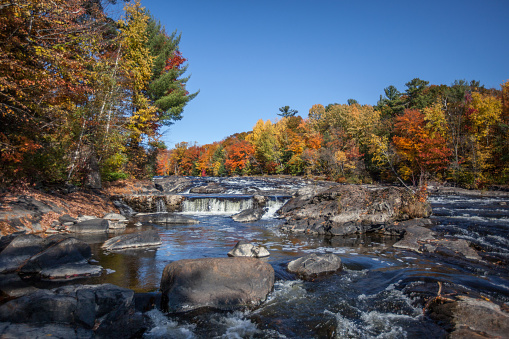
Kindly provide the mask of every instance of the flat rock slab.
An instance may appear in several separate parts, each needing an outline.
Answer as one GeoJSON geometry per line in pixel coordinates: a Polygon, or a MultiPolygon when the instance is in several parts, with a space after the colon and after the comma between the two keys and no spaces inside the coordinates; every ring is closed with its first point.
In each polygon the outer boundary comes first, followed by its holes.
{"type": "Polygon", "coordinates": [[[267,295],[273,288],[275,276],[274,271],[271,265],[257,259],[242,257],[233,257],[231,258],[211,258],[179,260],[168,264],[163,271],[160,288],[162,292],[162,308],[171,312],[185,312],[201,308],[211,308],[223,310],[229,310],[256,306],[266,299],[267,295]]]}
{"type": "Polygon", "coordinates": [[[69,227],[70,232],[85,233],[104,233],[108,232],[109,226],[109,221],[104,219],[92,219],[79,222],[69,227]]]}
{"type": "Polygon", "coordinates": [[[265,247],[256,245],[243,241],[239,241],[232,250],[228,252],[228,256],[235,257],[253,257],[258,258],[271,256],[269,252],[265,247]]]}
{"type": "Polygon", "coordinates": [[[332,253],[320,254],[313,253],[311,254],[292,261],[288,265],[288,270],[292,273],[294,273],[306,279],[322,274],[330,273],[335,272],[342,269],[342,265],[340,257],[332,253]]]}
{"type": "Polygon", "coordinates": [[[42,280],[67,280],[80,278],[92,276],[97,276],[101,275],[103,270],[102,266],[96,265],[91,265],[87,262],[83,262],[81,263],[72,263],[59,266],[42,269],[39,274],[40,274],[42,280]]]}
{"type": "Polygon", "coordinates": [[[135,248],[148,247],[158,246],[162,244],[158,231],[145,231],[147,232],[142,232],[127,234],[122,235],[114,237],[106,241],[102,246],[103,249],[111,251],[116,250],[131,249],[135,248]]]}
{"type": "Polygon", "coordinates": [[[141,213],[136,216],[136,219],[151,223],[158,224],[198,224],[199,222],[198,220],[187,217],[181,215],[170,213],[141,213]]]}

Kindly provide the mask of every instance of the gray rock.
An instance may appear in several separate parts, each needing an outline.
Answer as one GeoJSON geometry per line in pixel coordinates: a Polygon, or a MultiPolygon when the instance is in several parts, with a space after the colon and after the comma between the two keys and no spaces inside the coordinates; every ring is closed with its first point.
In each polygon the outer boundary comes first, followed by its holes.
{"type": "Polygon", "coordinates": [[[102,285],[83,285],[67,286],[50,290],[40,290],[20,298],[9,301],[0,307],[0,333],[20,333],[19,329],[27,329],[29,334],[33,329],[40,329],[39,333],[44,333],[57,329],[57,335],[74,337],[72,332],[66,332],[68,327],[74,328],[77,337],[85,337],[106,338],[110,337],[121,338],[130,338],[139,330],[142,325],[140,320],[134,309],[134,292],[130,290],[109,284],[102,285]]]}
{"type": "Polygon", "coordinates": [[[231,216],[231,217],[234,221],[241,222],[253,222],[259,220],[263,217],[265,211],[261,208],[253,208],[251,209],[247,209],[236,214],[231,216]]]}
{"type": "Polygon", "coordinates": [[[271,265],[257,259],[241,257],[217,258],[189,259],[176,261],[169,264],[164,269],[161,281],[160,288],[163,294],[162,299],[162,308],[174,312],[184,312],[205,307],[226,310],[257,306],[264,300],[272,289],[274,284],[274,271],[271,265]]]}
{"type": "Polygon", "coordinates": [[[444,302],[436,302],[430,307],[431,311],[430,317],[444,323],[450,323],[453,329],[448,337],[457,339],[478,338],[507,338],[509,331],[509,314],[500,308],[500,306],[490,301],[463,296],[459,296],[457,301],[442,303],[444,302]]]}
{"type": "Polygon", "coordinates": [[[91,256],[91,249],[88,244],[75,238],[70,237],[70,238],[61,239],[44,250],[33,256],[22,266],[20,271],[24,273],[36,273],[41,271],[42,269],[71,263],[86,262],[91,256]]]}
{"type": "Polygon", "coordinates": [[[78,220],[72,217],[68,214],[64,214],[58,218],[58,220],[61,224],[72,223],[76,223],[77,221],[78,220]]]}
{"type": "Polygon", "coordinates": [[[91,219],[79,222],[69,227],[70,232],[85,233],[104,233],[108,231],[109,227],[109,220],[100,219],[94,218],[96,219],[91,219]]]}
{"type": "Polygon", "coordinates": [[[204,186],[200,186],[190,189],[190,193],[203,194],[218,194],[226,192],[226,188],[215,182],[211,182],[204,186]]]}
{"type": "Polygon", "coordinates": [[[481,258],[477,252],[477,251],[470,247],[470,243],[463,239],[440,239],[438,241],[424,245],[424,247],[428,252],[437,253],[442,255],[451,256],[458,256],[473,260],[481,260],[481,258]]]}
{"type": "Polygon", "coordinates": [[[103,216],[103,220],[104,219],[111,221],[117,221],[115,222],[123,221],[127,222],[127,218],[124,216],[120,214],[116,213],[107,213],[107,214],[103,216]]]}
{"type": "Polygon", "coordinates": [[[405,249],[409,249],[414,251],[421,252],[421,243],[430,240],[435,240],[434,232],[429,229],[419,226],[410,226],[405,229],[405,232],[402,240],[399,241],[394,244],[393,247],[405,249]]]}
{"type": "Polygon", "coordinates": [[[39,272],[41,279],[46,280],[52,279],[52,281],[59,280],[67,280],[86,277],[93,276],[98,276],[102,274],[103,270],[102,266],[96,265],[92,265],[87,262],[81,263],[72,263],[60,265],[60,266],[44,268],[39,272]]]}
{"type": "MultiPolygon", "coordinates": [[[[9,274],[2,274],[0,281],[0,294],[4,294],[9,297],[14,298],[20,297],[27,294],[32,293],[38,290],[37,288],[29,284],[20,278],[20,276],[16,273],[9,274]]],[[[1,336],[1,330],[0,332],[0,338],[1,336]]]]}
{"type": "Polygon", "coordinates": [[[253,257],[258,258],[270,256],[269,251],[265,247],[261,246],[254,245],[243,241],[239,241],[232,250],[228,252],[228,256],[235,257],[253,257]]]}
{"type": "Polygon", "coordinates": [[[294,273],[304,278],[309,278],[318,275],[322,274],[335,272],[341,269],[342,265],[340,257],[332,253],[320,254],[313,253],[311,254],[292,261],[288,265],[288,270],[292,273],[294,273]]]}
{"type": "Polygon", "coordinates": [[[141,232],[122,235],[114,237],[106,241],[102,246],[103,249],[111,251],[116,250],[128,249],[142,247],[147,247],[158,246],[162,244],[160,237],[157,231],[148,231],[144,232],[141,232]]]}
{"type": "Polygon", "coordinates": [[[157,224],[198,224],[199,222],[198,220],[187,217],[181,215],[170,213],[141,213],[136,216],[136,220],[141,220],[147,222],[157,224]]]}
{"type": "Polygon", "coordinates": [[[14,272],[22,264],[32,256],[42,251],[45,245],[45,240],[36,235],[30,234],[23,234],[15,237],[9,244],[0,254],[0,273],[14,272]]]}
{"type": "Polygon", "coordinates": [[[296,196],[289,201],[279,210],[279,214],[287,220],[281,228],[283,231],[313,234],[342,235],[359,234],[381,230],[385,224],[410,219],[428,217],[431,213],[431,208],[428,202],[422,202],[416,198],[407,189],[397,187],[369,188],[356,185],[336,185],[326,189],[309,187],[301,189],[296,196]]]}

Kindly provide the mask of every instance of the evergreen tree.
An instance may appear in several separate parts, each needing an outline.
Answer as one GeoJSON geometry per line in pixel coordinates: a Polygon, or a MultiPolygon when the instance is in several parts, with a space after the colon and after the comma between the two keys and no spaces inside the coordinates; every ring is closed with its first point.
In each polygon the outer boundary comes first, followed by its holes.
{"type": "Polygon", "coordinates": [[[290,117],[294,116],[299,112],[296,110],[292,109],[291,110],[289,106],[284,106],[278,109],[282,113],[278,113],[279,116],[286,117],[290,117]]]}

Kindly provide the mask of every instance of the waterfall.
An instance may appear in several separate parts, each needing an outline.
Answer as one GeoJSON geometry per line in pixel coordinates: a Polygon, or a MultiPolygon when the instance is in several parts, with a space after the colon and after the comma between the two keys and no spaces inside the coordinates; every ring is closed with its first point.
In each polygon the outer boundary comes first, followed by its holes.
{"type": "Polygon", "coordinates": [[[160,213],[164,213],[167,212],[166,205],[164,199],[158,198],[156,200],[156,212],[160,213]]]}
{"type": "Polygon", "coordinates": [[[234,214],[246,209],[253,208],[253,201],[251,196],[241,196],[219,197],[202,196],[204,197],[189,197],[183,201],[182,208],[182,212],[193,214],[199,213],[222,214],[234,214]]]}
{"type": "Polygon", "coordinates": [[[287,197],[276,196],[272,197],[269,197],[269,198],[265,206],[265,213],[262,218],[263,219],[267,219],[274,218],[276,212],[291,198],[287,197]]]}

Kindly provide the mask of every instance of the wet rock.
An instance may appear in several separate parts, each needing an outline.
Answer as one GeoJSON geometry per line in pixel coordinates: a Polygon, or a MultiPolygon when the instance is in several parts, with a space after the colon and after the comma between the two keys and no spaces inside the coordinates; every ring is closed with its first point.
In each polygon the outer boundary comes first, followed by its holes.
{"type": "Polygon", "coordinates": [[[501,309],[499,305],[489,301],[480,299],[476,299],[464,296],[459,296],[457,301],[443,303],[435,302],[430,308],[430,317],[442,323],[449,323],[451,330],[449,338],[506,338],[509,331],[509,313],[501,309]]]}
{"type": "Polygon", "coordinates": [[[421,226],[417,226],[413,225],[405,228],[405,232],[402,240],[399,241],[394,244],[393,247],[405,249],[408,249],[419,252],[421,251],[421,243],[430,240],[435,240],[434,234],[431,230],[421,226]]]}
{"type": "Polygon", "coordinates": [[[247,209],[240,212],[236,214],[231,216],[231,217],[234,221],[241,222],[252,222],[260,220],[263,216],[265,211],[261,208],[250,208],[252,209],[247,209]]]}
{"type": "Polygon", "coordinates": [[[429,217],[431,213],[431,208],[428,202],[422,202],[406,189],[396,187],[370,188],[354,185],[336,185],[327,189],[317,188],[315,193],[310,186],[300,190],[299,194],[282,207],[278,213],[287,219],[282,227],[283,231],[317,234],[344,235],[377,231],[383,228],[385,224],[416,218],[429,217]]]}
{"type": "Polygon", "coordinates": [[[114,237],[106,241],[102,246],[103,249],[111,251],[116,250],[128,249],[142,247],[147,247],[158,246],[162,244],[160,237],[157,231],[147,231],[143,232],[127,234],[114,237]]]}
{"type": "Polygon", "coordinates": [[[79,222],[69,227],[70,232],[83,233],[104,233],[108,231],[109,227],[109,221],[102,219],[95,218],[93,219],[87,220],[79,222]]]}
{"type": "Polygon", "coordinates": [[[16,271],[24,262],[44,249],[45,243],[44,239],[36,235],[30,234],[23,234],[15,237],[9,244],[0,254],[0,273],[7,273],[16,271]]]}
{"type": "Polygon", "coordinates": [[[244,241],[239,241],[232,250],[228,252],[228,256],[235,257],[253,257],[258,258],[271,256],[269,252],[265,247],[261,246],[254,245],[244,241]]]}
{"type": "Polygon", "coordinates": [[[141,213],[136,216],[136,219],[146,222],[157,224],[198,224],[199,222],[198,220],[180,215],[171,213],[141,213]]]}
{"type": "MultiPolygon", "coordinates": [[[[29,284],[23,280],[21,278],[17,273],[13,273],[9,274],[2,274],[0,277],[0,295],[3,294],[8,297],[13,298],[20,297],[27,294],[32,293],[38,290],[37,288],[29,284]]],[[[0,338],[2,332],[0,330],[0,338]]]]}
{"type": "Polygon", "coordinates": [[[342,265],[340,257],[332,253],[320,254],[313,253],[311,254],[292,261],[288,265],[288,270],[292,273],[294,273],[304,278],[308,278],[316,276],[322,274],[335,272],[342,269],[342,265]]]}
{"type": "Polygon", "coordinates": [[[160,284],[162,293],[162,308],[174,312],[184,312],[206,307],[217,309],[226,310],[249,307],[253,307],[261,303],[272,289],[274,284],[274,270],[271,265],[254,258],[232,257],[230,258],[216,258],[188,259],[172,262],[165,267],[160,284]]]}
{"type": "Polygon", "coordinates": [[[410,227],[418,226],[423,227],[429,227],[435,224],[433,222],[430,218],[416,218],[414,219],[406,220],[392,223],[384,225],[378,232],[387,235],[403,235],[406,229],[410,227]]]}
{"type": "Polygon", "coordinates": [[[463,239],[442,239],[435,242],[423,245],[427,252],[440,254],[446,256],[456,256],[463,257],[467,259],[476,260],[482,260],[477,251],[471,247],[469,242],[463,239]]]}
{"type": "Polygon", "coordinates": [[[85,338],[89,337],[102,338],[128,338],[132,336],[143,326],[139,314],[135,313],[133,291],[109,284],[102,285],[74,285],[48,290],[41,290],[8,302],[0,306],[0,332],[4,336],[15,333],[19,333],[23,330],[35,333],[39,336],[44,333],[55,334],[53,330],[65,336],[85,338]],[[74,328],[74,331],[67,331],[68,328],[74,328]]]}

